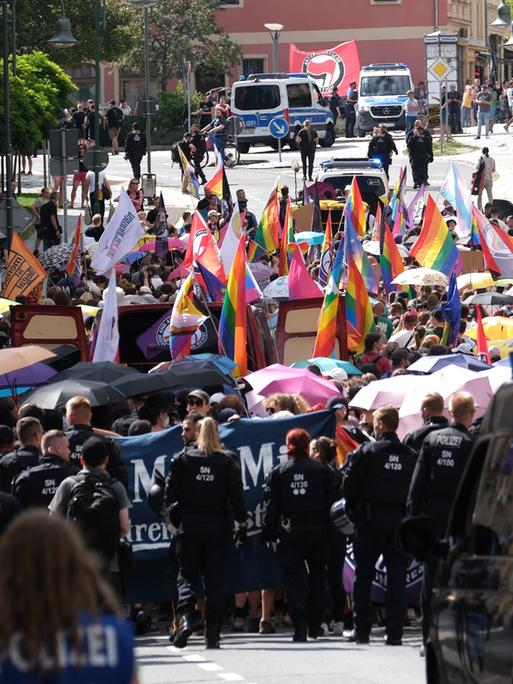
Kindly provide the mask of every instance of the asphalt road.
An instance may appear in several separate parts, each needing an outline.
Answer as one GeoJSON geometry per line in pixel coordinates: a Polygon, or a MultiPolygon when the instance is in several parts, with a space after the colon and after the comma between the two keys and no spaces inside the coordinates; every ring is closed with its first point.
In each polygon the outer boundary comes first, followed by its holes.
{"type": "Polygon", "coordinates": [[[214,684],[224,681],[242,682],[246,684],[290,684],[294,682],[305,684],[420,684],[425,682],[424,659],[419,656],[421,638],[419,628],[407,628],[402,647],[390,647],[383,644],[383,630],[375,630],[368,646],[344,643],[340,637],[328,637],[302,644],[291,643],[291,631],[271,635],[223,634],[220,650],[205,650],[201,637],[192,637],[186,649],[180,650],[170,645],[165,635],[140,638],[137,643],[137,654],[142,684],[166,684],[170,682],[214,684]]]}

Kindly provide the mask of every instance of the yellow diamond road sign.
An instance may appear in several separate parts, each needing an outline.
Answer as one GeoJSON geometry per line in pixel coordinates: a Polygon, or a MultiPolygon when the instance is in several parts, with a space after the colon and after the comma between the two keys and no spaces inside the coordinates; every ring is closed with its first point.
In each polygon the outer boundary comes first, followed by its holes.
{"type": "Polygon", "coordinates": [[[436,79],[440,81],[444,80],[448,75],[451,69],[449,64],[442,58],[437,58],[429,68],[429,70],[436,79]]]}

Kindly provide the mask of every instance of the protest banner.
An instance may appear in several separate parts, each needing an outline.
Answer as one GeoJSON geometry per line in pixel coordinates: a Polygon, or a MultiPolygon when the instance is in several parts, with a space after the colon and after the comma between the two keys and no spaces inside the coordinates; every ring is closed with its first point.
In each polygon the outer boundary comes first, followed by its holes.
{"type": "Polygon", "coordinates": [[[7,299],[14,300],[19,296],[27,295],[31,292],[46,278],[47,274],[45,270],[38,260],[31,252],[17,233],[13,232],[10,248],[8,254],[6,272],[4,282],[3,297],[7,299]]]}
{"type": "Polygon", "coordinates": [[[303,72],[315,80],[320,90],[326,94],[334,87],[339,88],[339,95],[344,96],[352,81],[358,82],[360,69],[360,59],[356,41],[350,41],[338,45],[332,48],[311,52],[300,51],[292,42],[289,49],[289,72],[294,73],[303,72]]]}

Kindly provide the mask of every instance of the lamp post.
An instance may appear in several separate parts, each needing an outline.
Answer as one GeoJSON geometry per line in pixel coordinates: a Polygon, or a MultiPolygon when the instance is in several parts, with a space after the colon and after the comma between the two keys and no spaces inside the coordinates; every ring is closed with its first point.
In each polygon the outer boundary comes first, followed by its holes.
{"type": "Polygon", "coordinates": [[[10,248],[12,233],[12,170],[11,151],[10,100],[9,67],[9,33],[8,10],[8,0],[2,0],[2,9],[3,61],[3,79],[4,101],[4,124],[6,179],[5,197],[6,209],[7,249],[10,248]]]}
{"type": "MultiPolygon", "coordinates": [[[[497,15],[494,21],[489,24],[489,27],[494,27],[501,30],[507,29],[511,22],[511,9],[509,5],[502,1],[497,8],[497,15]]],[[[491,75],[494,81],[498,79],[498,62],[497,47],[498,47],[495,37],[493,41],[489,39],[487,34],[487,41],[489,40],[491,70],[491,75]]],[[[487,19],[488,2],[485,3],[486,19],[487,19]]]]}
{"type": "Polygon", "coordinates": [[[146,128],[147,150],[147,173],[151,175],[151,118],[149,92],[150,85],[149,62],[149,25],[148,21],[149,15],[149,9],[156,4],[156,0],[129,0],[130,4],[135,7],[144,9],[144,109],[146,128]]]}
{"type": "Polygon", "coordinates": [[[273,48],[273,72],[277,72],[279,68],[278,41],[279,42],[280,35],[284,27],[282,24],[276,23],[267,23],[263,25],[269,32],[271,37],[273,48]]]}

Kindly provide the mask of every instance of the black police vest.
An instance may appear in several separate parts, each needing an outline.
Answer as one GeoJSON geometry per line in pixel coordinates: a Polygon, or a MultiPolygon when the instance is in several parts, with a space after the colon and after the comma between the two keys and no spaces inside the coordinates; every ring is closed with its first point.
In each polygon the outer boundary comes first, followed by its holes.
{"type": "Polygon", "coordinates": [[[73,464],[79,467],[83,444],[87,439],[95,434],[93,429],[91,426],[83,425],[76,425],[66,432],[66,434],[69,440],[70,460],[73,464]]]}
{"type": "Polygon", "coordinates": [[[39,465],[34,467],[23,473],[18,477],[13,486],[13,491],[14,495],[18,496],[24,507],[47,507],[53,498],[59,486],[64,479],[76,473],[76,469],[71,465],[64,462],[57,457],[48,456],[44,456],[41,460],[39,465]]]}
{"type": "Polygon", "coordinates": [[[327,466],[308,458],[294,460],[290,460],[278,467],[279,473],[279,485],[280,509],[284,515],[298,513],[325,512],[329,509],[330,503],[328,499],[327,484],[330,474],[326,472],[327,466]]]}
{"type": "Polygon", "coordinates": [[[463,472],[471,453],[472,440],[469,434],[463,429],[451,426],[428,435],[424,443],[424,448],[428,450],[430,477],[428,495],[428,500],[452,501],[462,477],[463,472]]]}
{"type": "Polygon", "coordinates": [[[361,495],[364,500],[377,503],[405,504],[416,459],[416,454],[410,449],[401,444],[397,439],[388,439],[384,438],[363,447],[365,451],[363,458],[367,460],[365,467],[365,475],[362,487],[361,495]]]}
{"type": "Polygon", "coordinates": [[[198,450],[188,450],[179,457],[181,461],[181,483],[180,502],[183,513],[205,514],[212,513],[223,513],[226,507],[227,499],[227,473],[230,457],[222,453],[206,454],[198,450]]]}

